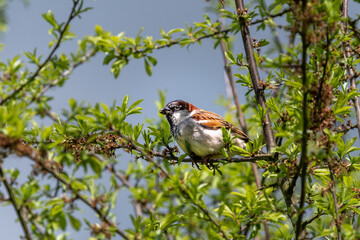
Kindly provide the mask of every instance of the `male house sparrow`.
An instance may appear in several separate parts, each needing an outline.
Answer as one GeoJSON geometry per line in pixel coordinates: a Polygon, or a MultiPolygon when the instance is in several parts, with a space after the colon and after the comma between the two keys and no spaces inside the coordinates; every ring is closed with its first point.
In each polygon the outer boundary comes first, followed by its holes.
{"type": "Polygon", "coordinates": [[[204,158],[220,156],[221,150],[224,146],[223,139],[223,134],[221,128],[223,127],[228,130],[231,129],[231,137],[237,136],[233,141],[235,145],[241,148],[245,148],[248,141],[250,140],[248,136],[238,128],[225,120],[220,116],[212,112],[200,109],[185,101],[181,100],[175,100],[168,103],[164,108],[160,110],[160,113],[165,115],[170,125],[171,134],[184,152],[204,158]]]}

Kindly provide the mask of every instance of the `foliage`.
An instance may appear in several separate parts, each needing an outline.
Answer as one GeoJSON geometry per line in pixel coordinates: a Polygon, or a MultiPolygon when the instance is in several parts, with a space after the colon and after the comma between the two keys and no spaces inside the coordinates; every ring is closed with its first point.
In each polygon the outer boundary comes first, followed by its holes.
{"type": "MultiPolygon", "coordinates": [[[[126,239],[247,239],[255,237],[281,239],[324,237],[328,239],[359,239],[360,190],[359,185],[360,156],[356,138],[352,134],[360,125],[355,113],[358,107],[356,83],[360,60],[358,19],[347,18],[340,10],[342,1],[326,0],[298,1],[276,0],[266,7],[265,1],[256,1],[247,9],[234,9],[231,2],[211,2],[209,8],[231,23],[226,26],[204,14],[204,21],[168,31],[160,30],[161,38],[143,37],[140,30],[136,37],[128,37],[123,33],[113,34],[99,26],[95,26],[95,33],[80,40],[77,51],[69,54],[57,54],[58,47],[64,42],[77,36],[71,30],[71,21],[90,10],[82,0],[74,0],[69,18],[62,22],[50,11],[41,15],[51,26],[49,32],[54,38],[49,44],[50,52],[47,57],[38,56],[36,50],[24,53],[30,64],[23,63],[18,56],[0,63],[0,153],[1,201],[14,207],[26,239],[69,239],[67,231],[88,231],[92,239],[110,239],[119,236],[126,239]],[[244,153],[240,160],[255,162],[261,170],[263,189],[257,189],[251,165],[247,163],[231,163],[224,150],[225,158],[213,161],[212,169],[202,168],[198,170],[185,163],[190,161],[187,155],[179,153],[164,117],[133,125],[127,122],[128,116],[141,114],[141,100],[130,100],[129,96],[124,97],[122,103],[109,106],[102,103],[86,105],[69,98],[69,109],[61,115],[51,112],[49,89],[62,87],[77,68],[95,55],[103,53],[103,64],[108,65],[115,78],[134,59],[143,59],[146,73],[150,76],[158,61],[152,55],[154,51],[176,45],[186,47],[192,44],[200,44],[203,39],[212,38],[216,49],[224,40],[230,50],[232,41],[240,41],[246,25],[251,25],[251,31],[269,31],[271,38],[252,41],[252,50],[258,67],[266,77],[259,82],[260,90],[255,87],[256,80],[250,72],[254,67],[249,61],[248,53],[226,50],[224,54],[231,65],[237,67],[236,80],[247,92],[247,102],[243,103],[250,136],[255,137],[245,150],[231,146],[230,134],[224,131],[224,139],[229,148],[244,153]],[[131,219],[134,227],[124,230],[119,223],[122,217],[114,214],[119,194],[129,193],[135,212],[131,219]],[[24,183],[18,177],[25,174],[18,169],[4,169],[2,163],[15,155],[33,163],[24,183]],[[255,136],[266,123],[267,115],[271,120],[271,128],[276,146],[272,148],[267,142],[271,138],[264,127],[264,134],[255,136]],[[91,209],[98,218],[95,222],[82,218],[81,212],[91,209]],[[131,158],[126,169],[118,169],[121,154],[131,158]],[[39,126],[38,117],[53,119],[51,126],[39,126]],[[266,141],[269,155],[263,159],[260,154],[266,141]],[[265,107],[260,103],[257,91],[266,99],[265,107]],[[280,34],[289,39],[279,39],[280,34]]],[[[164,92],[159,91],[158,109],[166,104],[164,92]]],[[[235,121],[230,113],[229,120],[235,121]]]]}

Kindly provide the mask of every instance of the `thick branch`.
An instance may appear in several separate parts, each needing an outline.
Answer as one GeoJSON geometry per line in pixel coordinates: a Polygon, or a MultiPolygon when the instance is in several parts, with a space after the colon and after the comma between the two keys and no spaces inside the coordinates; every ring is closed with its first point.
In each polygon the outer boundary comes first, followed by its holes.
{"type": "MultiPolygon", "coordinates": [[[[249,70],[252,81],[256,99],[258,103],[263,109],[267,109],[263,86],[260,85],[260,78],[257,66],[253,49],[253,45],[250,33],[249,28],[246,21],[244,20],[242,16],[245,12],[245,8],[243,0],[235,0],[240,27],[247,60],[249,66],[249,70]]],[[[268,111],[265,114],[265,119],[263,119],[262,124],[264,134],[267,148],[268,152],[270,153],[272,149],[276,146],[273,133],[271,127],[271,123],[268,111]]]]}
{"type": "MultiPolygon", "coordinates": [[[[221,48],[224,61],[225,65],[225,70],[229,84],[231,88],[232,96],[237,112],[237,117],[240,125],[243,131],[247,136],[248,134],[247,126],[246,124],[245,117],[241,109],[241,107],[236,89],[232,71],[230,64],[229,66],[229,61],[225,55],[226,50],[226,44],[224,40],[221,40],[220,43],[221,48]]],[[[261,188],[261,184],[258,171],[257,164],[253,161],[251,164],[257,188],[259,189],[261,188]]],[[[268,224],[265,221],[264,226],[266,238],[267,240],[270,239],[270,236],[268,224]]],[[[262,191],[260,189],[259,194],[262,194],[262,191]]]]}
{"type": "Polygon", "coordinates": [[[67,20],[59,34],[59,37],[55,45],[51,51],[48,56],[42,64],[40,64],[34,74],[29,78],[27,82],[23,84],[12,92],[12,93],[3,99],[1,100],[0,105],[2,105],[10,99],[12,98],[18,93],[35,80],[38,75],[43,68],[52,58],[54,54],[59,47],[69,26],[71,21],[75,18],[76,14],[75,15],[76,8],[80,2],[80,0],[74,0],[73,2],[73,6],[67,20]]]}
{"type": "MultiPolygon", "coordinates": [[[[348,74],[350,77],[350,85],[352,89],[356,89],[357,87],[356,82],[356,78],[355,73],[352,67],[347,64],[347,58],[351,58],[351,46],[349,41],[344,41],[344,45],[345,55],[344,57],[347,68],[348,74]]],[[[358,128],[358,133],[360,138],[360,104],[359,99],[356,95],[352,100],[353,100],[356,116],[356,120],[358,128]]],[[[344,0],[343,3],[343,16],[344,18],[348,18],[348,0],[344,0]]],[[[347,34],[347,26],[345,21],[343,24],[343,28],[344,34],[347,34]]]]}
{"type": "Polygon", "coordinates": [[[15,210],[27,240],[32,240],[32,237],[26,222],[26,220],[23,215],[22,210],[22,209],[18,204],[15,196],[12,190],[11,186],[7,180],[3,171],[2,166],[0,166],[0,177],[2,182],[3,182],[7,192],[9,196],[9,199],[15,210]]]}
{"type": "MultiPolygon", "coordinates": [[[[305,187],[306,183],[306,178],[308,163],[307,151],[308,145],[308,135],[307,131],[309,122],[308,123],[307,104],[308,92],[307,87],[308,83],[307,82],[307,73],[306,69],[307,55],[307,50],[308,44],[306,39],[307,29],[307,23],[303,19],[302,26],[301,36],[302,42],[302,78],[303,96],[302,109],[303,123],[302,132],[301,151],[300,164],[299,168],[301,176],[301,192],[299,205],[298,212],[298,218],[296,223],[295,238],[297,240],[302,232],[302,218],[304,214],[305,209],[304,208],[306,189],[305,187]]],[[[302,5],[302,9],[304,13],[306,9],[306,2],[307,1],[303,0],[302,5]]],[[[293,182],[296,182],[296,177],[294,177],[293,182]]],[[[299,176],[299,174],[296,175],[299,176]]]]}

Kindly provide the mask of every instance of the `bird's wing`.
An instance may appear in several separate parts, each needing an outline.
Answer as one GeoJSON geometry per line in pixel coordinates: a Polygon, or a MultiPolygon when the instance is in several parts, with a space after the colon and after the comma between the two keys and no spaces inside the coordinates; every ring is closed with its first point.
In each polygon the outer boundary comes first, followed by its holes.
{"type": "Polygon", "coordinates": [[[222,117],[217,114],[207,111],[203,110],[199,110],[199,111],[190,117],[196,120],[197,120],[200,125],[205,128],[214,130],[219,129],[224,126],[227,130],[231,129],[231,132],[236,135],[241,139],[247,142],[250,140],[248,136],[242,131],[238,128],[232,124],[223,119],[222,117]]]}

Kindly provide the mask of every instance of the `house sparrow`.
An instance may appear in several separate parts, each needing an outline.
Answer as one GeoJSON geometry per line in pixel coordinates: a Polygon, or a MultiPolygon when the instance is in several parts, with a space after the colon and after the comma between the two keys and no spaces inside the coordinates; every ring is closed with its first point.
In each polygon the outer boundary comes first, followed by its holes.
{"type": "MultiPolygon", "coordinates": [[[[188,154],[207,159],[221,156],[221,150],[225,145],[223,141],[223,134],[221,128],[223,127],[228,130],[231,129],[231,137],[237,136],[233,141],[235,145],[241,148],[246,148],[246,143],[250,140],[248,136],[238,128],[225,120],[220,116],[212,112],[200,109],[185,101],[181,100],[176,100],[168,103],[164,108],[160,110],[161,114],[165,115],[170,125],[171,134],[174,138],[182,150],[188,154]]],[[[237,154],[233,152],[232,155],[237,154]]],[[[196,166],[198,167],[197,163],[195,162],[196,166]]]]}

